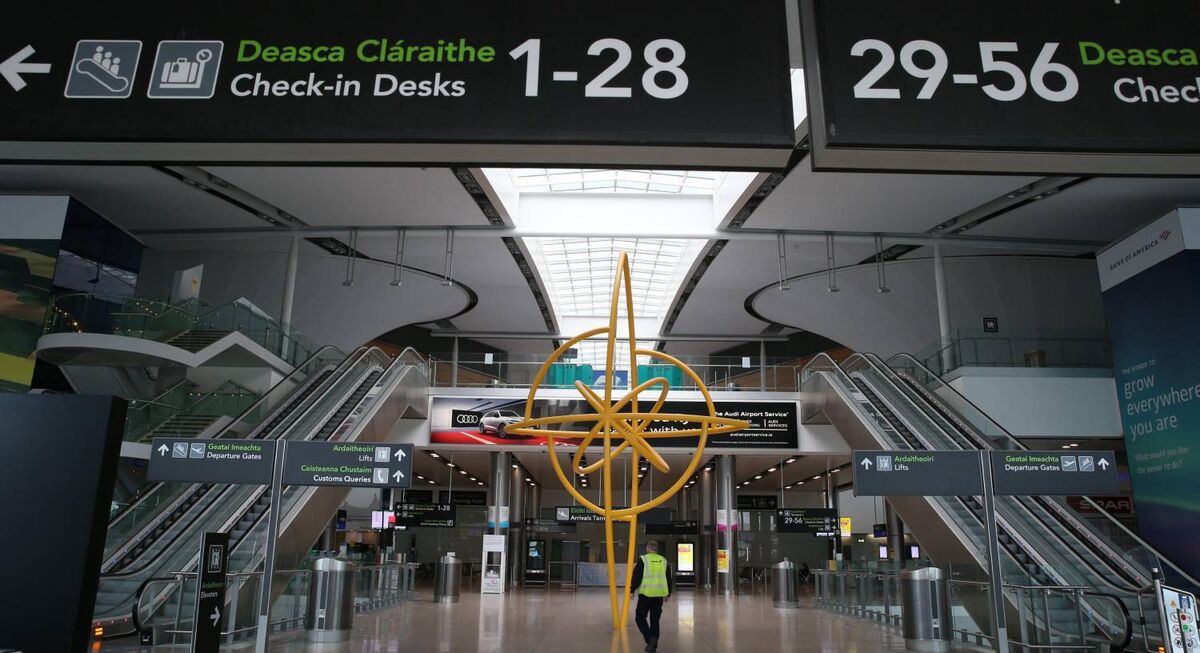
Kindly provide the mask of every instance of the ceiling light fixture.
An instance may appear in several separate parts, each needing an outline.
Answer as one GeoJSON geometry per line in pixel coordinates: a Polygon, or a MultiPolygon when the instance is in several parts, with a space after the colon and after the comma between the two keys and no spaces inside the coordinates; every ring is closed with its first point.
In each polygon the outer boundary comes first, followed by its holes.
{"type": "Polygon", "coordinates": [[[767,473],[772,473],[776,471],[777,469],[776,467],[772,467],[767,469],[767,473]]]}
{"type": "Polygon", "coordinates": [[[786,460],[785,459],[785,464],[790,464],[794,463],[797,459],[793,457],[786,460]]]}
{"type": "Polygon", "coordinates": [[[429,452],[428,452],[430,456],[434,458],[438,458],[440,457],[438,453],[431,451],[429,452]]]}

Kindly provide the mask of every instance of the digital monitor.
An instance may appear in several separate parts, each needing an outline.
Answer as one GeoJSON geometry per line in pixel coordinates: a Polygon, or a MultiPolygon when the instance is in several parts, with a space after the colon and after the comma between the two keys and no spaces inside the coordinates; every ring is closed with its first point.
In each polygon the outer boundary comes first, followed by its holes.
{"type": "Polygon", "coordinates": [[[678,572],[685,573],[694,572],[694,543],[681,542],[677,544],[677,560],[678,572]]]}
{"type": "Polygon", "coordinates": [[[888,547],[885,545],[879,545],[878,550],[878,556],[880,560],[884,560],[888,559],[888,547]]]}
{"type": "Polygon", "coordinates": [[[910,545],[910,555],[911,559],[919,559],[921,556],[920,547],[917,545],[910,545]]]}
{"type": "Polygon", "coordinates": [[[371,511],[371,529],[383,529],[383,511],[371,511]]]}

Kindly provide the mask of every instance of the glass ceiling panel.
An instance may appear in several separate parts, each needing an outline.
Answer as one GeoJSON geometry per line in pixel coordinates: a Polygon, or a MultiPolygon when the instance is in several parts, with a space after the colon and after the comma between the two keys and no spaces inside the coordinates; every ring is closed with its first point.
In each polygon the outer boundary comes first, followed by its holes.
{"type": "Polygon", "coordinates": [[[630,193],[712,195],[725,172],[707,171],[630,170],[525,168],[508,170],[519,192],[584,193],[630,193]]]}
{"type": "MultiPolygon", "coordinates": [[[[683,256],[686,242],[681,240],[612,238],[539,238],[538,242],[557,313],[566,317],[603,317],[608,315],[617,262],[621,252],[628,252],[631,264],[631,282],[635,315],[647,318],[658,317],[665,308],[668,289],[683,256]]],[[[623,301],[618,309],[621,315],[625,314],[623,301]]]]}

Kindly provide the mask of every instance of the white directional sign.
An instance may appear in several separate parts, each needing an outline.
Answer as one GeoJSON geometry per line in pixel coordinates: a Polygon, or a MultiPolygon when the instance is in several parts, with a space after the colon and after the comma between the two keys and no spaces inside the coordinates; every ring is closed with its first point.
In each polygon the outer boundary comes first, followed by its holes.
{"type": "Polygon", "coordinates": [[[1119,492],[1114,452],[1109,451],[1027,451],[991,452],[992,470],[996,495],[1112,495],[1119,492]]]}
{"type": "Polygon", "coordinates": [[[147,477],[153,481],[175,481],[213,483],[254,484],[267,484],[271,482],[276,446],[276,441],[236,439],[202,439],[153,438],[147,477]]]}
{"type": "Polygon", "coordinates": [[[20,91],[28,85],[22,77],[23,74],[48,74],[51,70],[51,64],[28,62],[29,57],[35,54],[35,49],[27,44],[24,48],[0,63],[0,74],[8,83],[14,91],[20,91]]]}
{"type": "Polygon", "coordinates": [[[284,461],[282,483],[289,485],[370,487],[407,487],[411,486],[412,444],[381,445],[372,443],[328,442],[289,442],[284,461]]]}

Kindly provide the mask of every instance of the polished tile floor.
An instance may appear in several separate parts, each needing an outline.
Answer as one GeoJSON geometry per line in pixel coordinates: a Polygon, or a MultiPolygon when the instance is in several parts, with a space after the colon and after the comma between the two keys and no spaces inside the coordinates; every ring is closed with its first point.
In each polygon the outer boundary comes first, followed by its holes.
{"type": "MultiPolygon", "coordinates": [[[[644,643],[632,622],[620,632],[611,628],[608,593],[601,588],[576,591],[540,590],[519,591],[500,596],[464,592],[459,604],[433,604],[428,591],[419,594],[418,599],[392,609],[356,614],[350,642],[339,644],[306,644],[302,629],[272,636],[271,653],[634,653],[643,651],[644,643]]],[[[662,619],[662,640],[658,650],[664,653],[719,652],[755,653],[780,652],[880,653],[905,650],[899,630],[814,608],[803,596],[801,609],[776,610],[767,594],[761,592],[727,599],[712,593],[684,591],[667,602],[662,619]]],[[[170,651],[170,647],[140,647],[126,639],[106,643],[97,653],[136,651],[151,653],[170,651]]],[[[223,646],[222,651],[245,653],[254,649],[252,643],[223,646]]]]}
{"type": "MultiPolygon", "coordinates": [[[[534,590],[499,596],[465,593],[458,604],[440,605],[427,600],[408,604],[394,610],[356,615],[352,641],[347,645],[305,645],[302,632],[280,635],[271,650],[281,653],[388,653],[421,652],[454,653],[629,653],[643,651],[644,643],[632,622],[623,631],[612,631],[607,590],[585,590],[571,592],[534,590]]],[[[871,653],[903,650],[903,640],[897,631],[810,607],[779,611],[764,594],[743,596],[731,601],[708,593],[681,592],[665,605],[659,652],[723,652],[754,653],[792,651],[871,653]]]]}

